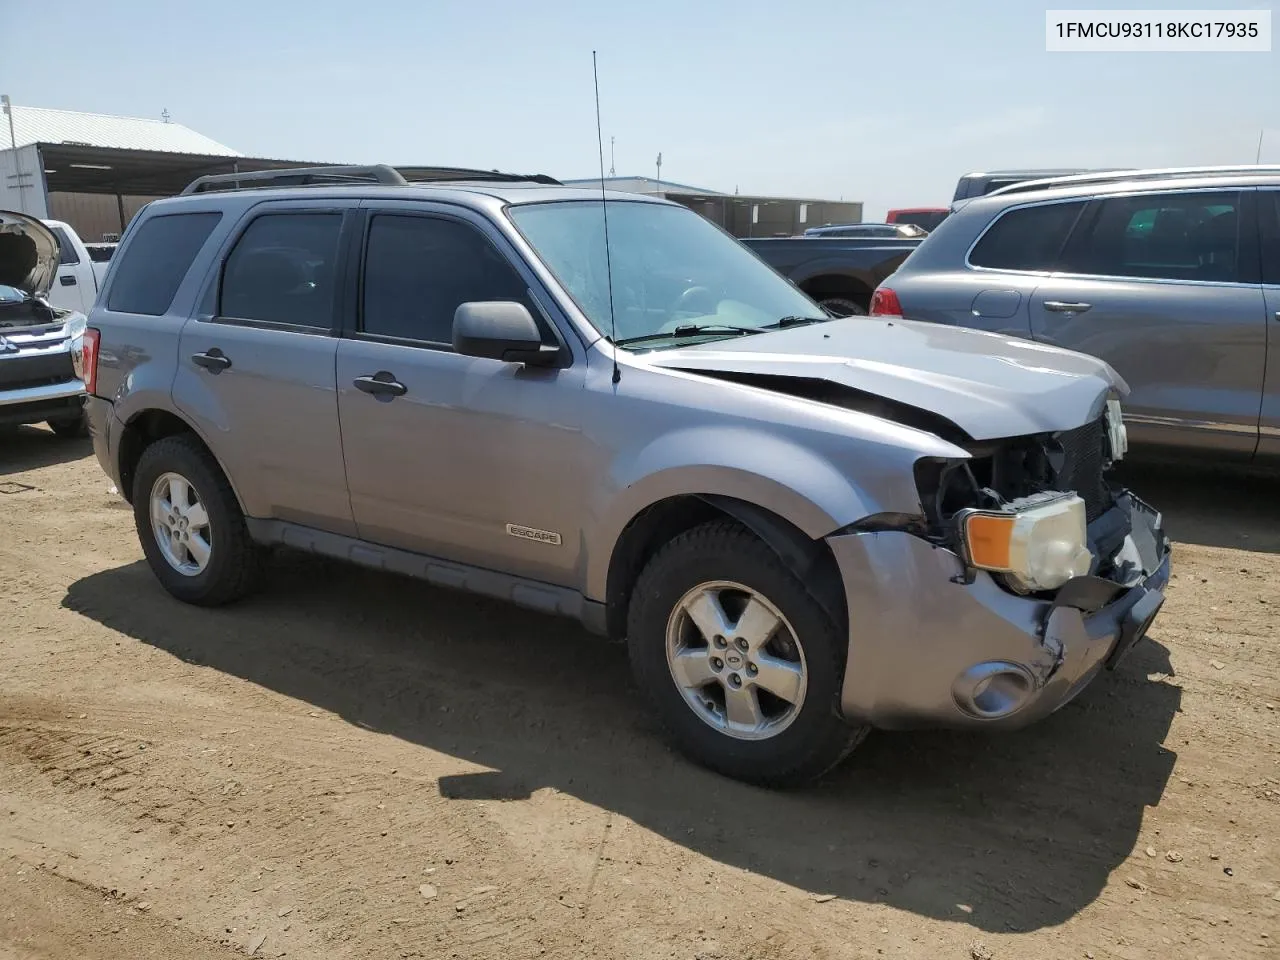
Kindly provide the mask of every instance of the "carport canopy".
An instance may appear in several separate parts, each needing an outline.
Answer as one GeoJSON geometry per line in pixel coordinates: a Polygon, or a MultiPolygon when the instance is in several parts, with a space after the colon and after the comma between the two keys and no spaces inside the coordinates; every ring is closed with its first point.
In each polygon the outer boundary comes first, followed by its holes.
{"type": "Polygon", "coordinates": [[[312,162],[207,154],[188,154],[146,150],[99,147],[65,143],[37,143],[43,165],[46,191],[55,192],[163,197],[177,194],[194,179],[207,174],[221,174],[322,165],[312,162]]]}

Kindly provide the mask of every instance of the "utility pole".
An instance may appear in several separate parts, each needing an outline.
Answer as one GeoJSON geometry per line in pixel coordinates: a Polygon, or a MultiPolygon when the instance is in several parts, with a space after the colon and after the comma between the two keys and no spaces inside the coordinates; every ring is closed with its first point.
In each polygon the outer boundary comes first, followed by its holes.
{"type": "Polygon", "coordinates": [[[657,183],[656,192],[661,192],[661,176],[662,156],[661,152],[659,152],[656,159],[657,177],[657,183]]]}
{"type": "Polygon", "coordinates": [[[610,141],[611,145],[611,163],[609,171],[610,178],[616,176],[615,163],[615,153],[614,149],[615,141],[615,137],[611,135],[610,141]]]}
{"type": "Polygon", "coordinates": [[[171,116],[167,108],[162,108],[161,118],[164,123],[169,123],[171,116]]]}

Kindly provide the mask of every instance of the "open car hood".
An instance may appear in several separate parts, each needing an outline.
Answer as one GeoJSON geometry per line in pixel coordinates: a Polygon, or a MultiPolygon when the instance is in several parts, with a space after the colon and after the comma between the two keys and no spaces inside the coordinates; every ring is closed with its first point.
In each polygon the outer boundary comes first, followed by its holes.
{"type": "Polygon", "coordinates": [[[952,326],[890,318],[857,316],[675,349],[656,350],[637,357],[648,364],[709,375],[867,411],[931,429],[952,424],[973,440],[982,441],[1076,428],[1101,415],[1111,391],[1127,396],[1130,388],[1108,364],[1091,356],[1026,340],[952,326]]]}
{"type": "Polygon", "coordinates": [[[0,210],[0,285],[15,287],[33,296],[42,297],[48,294],[56,275],[59,261],[59,243],[53,232],[37,218],[13,211],[0,210]]]}

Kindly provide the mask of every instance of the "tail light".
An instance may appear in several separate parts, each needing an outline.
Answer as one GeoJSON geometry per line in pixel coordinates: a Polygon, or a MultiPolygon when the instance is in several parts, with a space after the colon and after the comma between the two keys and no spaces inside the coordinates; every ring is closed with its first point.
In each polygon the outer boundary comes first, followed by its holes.
{"type": "Polygon", "coordinates": [[[874,290],[870,301],[869,314],[873,316],[902,316],[902,309],[896,292],[890,288],[881,286],[874,290]]]}
{"type": "Polygon", "coordinates": [[[86,393],[93,395],[96,391],[97,371],[100,336],[100,330],[87,326],[79,340],[78,348],[73,349],[72,356],[73,367],[77,377],[82,380],[85,386],[86,393]]]}

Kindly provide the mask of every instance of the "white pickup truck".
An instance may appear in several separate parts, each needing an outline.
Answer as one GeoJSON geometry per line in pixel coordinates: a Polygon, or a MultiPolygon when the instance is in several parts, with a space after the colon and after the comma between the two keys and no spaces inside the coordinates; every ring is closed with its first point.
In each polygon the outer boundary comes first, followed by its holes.
{"type": "Polygon", "coordinates": [[[72,227],[65,222],[47,219],[42,221],[56,237],[59,253],[57,277],[46,298],[55,307],[78,311],[87,316],[94,303],[107,263],[96,264],[84,242],[72,227]]]}
{"type": "Polygon", "coordinates": [[[78,237],[64,224],[44,222],[22,213],[0,210],[0,429],[46,421],[58,436],[77,437],[87,434],[84,412],[84,386],[79,366],[87,313],[98,293],[90,259],[78,237]],[[56,231],[61,227],[70,242],[61,241],[56,231]],[[77,259],[67,256],[71,250],[77,259]]]}

